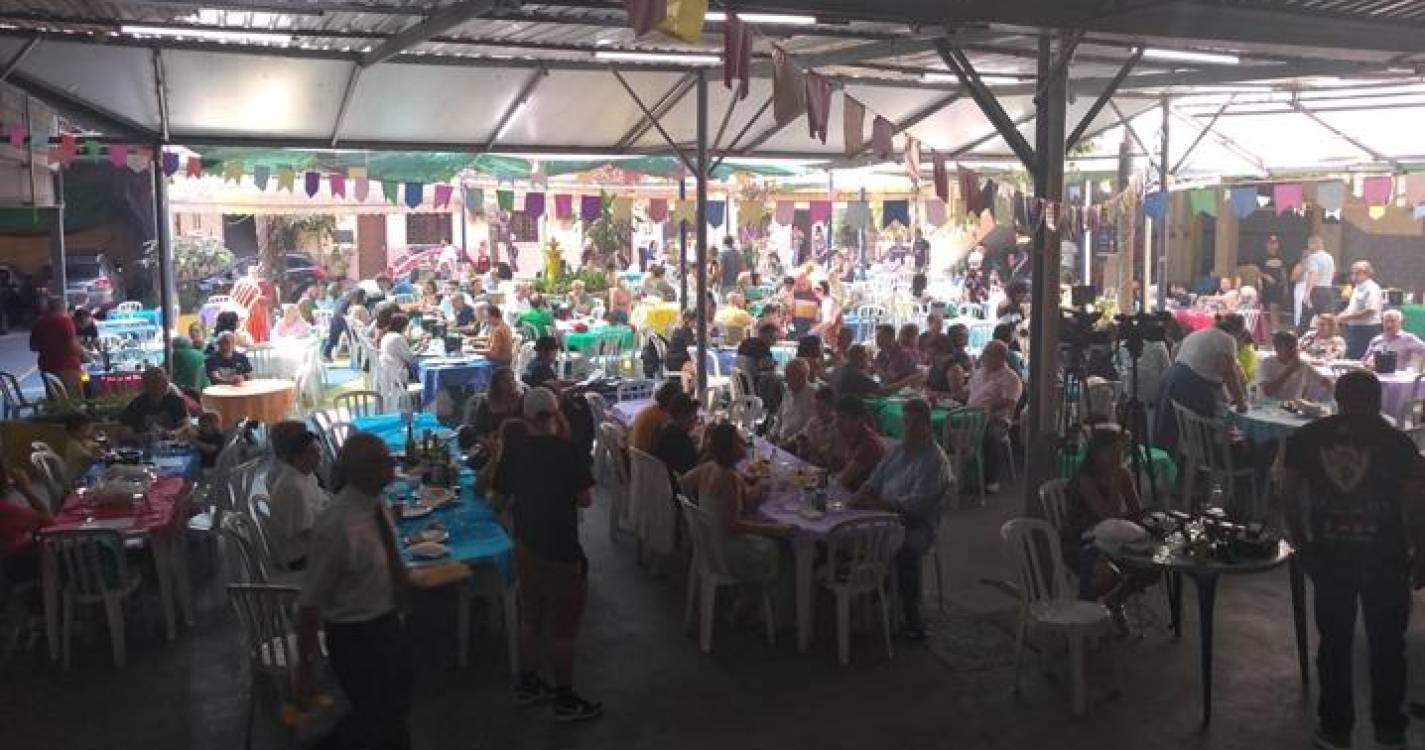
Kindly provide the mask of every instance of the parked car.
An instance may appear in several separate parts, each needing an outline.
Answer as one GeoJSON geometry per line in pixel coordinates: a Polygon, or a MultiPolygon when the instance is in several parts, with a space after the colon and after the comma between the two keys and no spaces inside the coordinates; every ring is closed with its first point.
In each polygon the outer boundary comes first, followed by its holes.
{"type": "Polygon", "coordinates": [[[124,300],[122,280],[104,253],[91,250],[78,250],[66,253],[65,266],[65,301],[71,306],[105,307],[124,300]]]}
{"type": "MultiPolygon", "coordinates": [[[[289,253],[286,257],[286,270],[279,286],[283,300],[288,301],[297,299],[310,285],[326,280],[327,275],[325,269],[318,264],[307,254],[289,253]]],[[[229,292],[236,281],[247,274],[250,267],[259,262],[256,256],[245,256],[239,258],[222,270],[196,281],[201,298],[205,299],[214,294],[221,294],[229,292]]]]}

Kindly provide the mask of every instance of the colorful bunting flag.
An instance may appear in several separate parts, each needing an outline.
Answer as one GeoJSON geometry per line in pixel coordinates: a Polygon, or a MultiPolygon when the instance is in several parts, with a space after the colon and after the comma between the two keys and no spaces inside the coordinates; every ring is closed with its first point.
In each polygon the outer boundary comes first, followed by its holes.
{"type": "Polygon", "coordinates": [[[265,165],[258,165],[254,167],[252,176],[254,184],[260,191],[266,191],[270,175],[270,168],[265,165]]]}
{"type": "Polygon", "coordinates": [[[1372,176],[1364,178],[1362,197],[1368,205],[1385,205],[1391,202],[1393,185],[1393,180],[1391,176],[1372,176]]]}
{"type": "Polygon", "coordinates": [[[632,219],[632,199],[627,197],[617,197],[612,200],[611,207],[612,215],[615,221],[624,222],[630,222],[632,219]]]}
{"type": "Polygon", "coordinates": [[[958,172],[958,179],[960,186],[960,190],[966,213],[972,217],[978,217],[986,207],[982,201],[982,194],[979,184],[979,174],[972,170],[961,168],[958,172]]]}
{"type": "Polygon", "coordinates": [[[650,221],[656,223],[663,223],[668,217],[668,200],[660,198],[649,199],[647,210],[647,216],[650,221]]]}
{"type": "Polygon", "coordinates": [[[283,167],[278,169],[277,175],[278,179],[277,190],[285,190],[290,193],[294,191],[295,187],[295,171],[289,167],[283,167]]]}
{"type": "Polygon", "coordinates": [[[706,202],[705,212],[708,224],[715,228],[719,228],[724,224],[726,209],[726,204],[724,201],[710,200],[706,202]]]}
{"type": "Polygon", "coordinates": [[[187,158],[186,169],[186,176],[193,178],[201,177],[202,173],[202,162],[200,157],[196,156],[191,156],[187,158]]]}
{"type": "Polygon", "coordinates": [[[665,20],[668,10],[668,0],[623,0],[623,5],[632,28],[637,36],[642,36],[652,31],[665,20]]]}
{"type": "Polygon", "coordinates": [[[485,203],[484,190],[480,188],[469,188],[465,190],[465,204],[469,210],[477,214],[483,214],[485,210],[485,203]]]}
{"type": "Polygon", "coordinates": [[[1315,203],[1327,213],[1338,212],[1343,208],[1345,195],[1345,186],[1343,182],[1337,181],[1317,183],[1315,203]]]}
{"type": "Polygon", "coordinates": [[[1412,205],[1416,204],[1425,203],[1425,174],[1416,173],[1407,175],[1402,178],[1403,182],[1403,189],[1407,202],[1412,205]]]}
{"type": "Polygon", "coordinates": [[[775,203],[775,209],[774,218],[777,224],[784,226],[789,226],[794,222],[795,208],[795,202],[787,200],[780,200],[775,203]]]}
{"type": "Polygon", "coordinates": [[[872,147],[877,159],[886,160],[892,158],[894,151],[894,125],[887,119],[878,115],[873,119],[872,134],[872,147]]]}
{"type": "Polygon", "coordinates": [[[22,125],[11,125],[8,132],[9,140],[9,144],[13,147],[19,148],[24,146],[28,138],[28,134],[26,128],[22,125]]]}
{"type": "Polygon", "coordinates": [[[784,126],[803,114],[806,110],[805,89],[802,71],[785,51],[778,47],[773,48],[773,105],[774,119],[777,125],[784,126]]]}
{"type": "Polygon", "coordinates": [[[536,219],[542,216],[545,210],[545,194],[541,192],[527,192],[525,195],[524,208],[524,212],[528,217],[536,219]]]}
{"type": "Polygon", "coordinates": [[[1368,207],[1368,215],[1371,220],[1377,221],[1383,218],[1387,213],[1388,206],[1384,205],[1372,205],[1368,207]]]}
{"type": "Polygon", "coordinates": [[[496,193],[497,204],[500,210],[505,211],[512,211],[514,204],[514,191],[506,189],[498,189],[496,193]]]}
{"type": "Polygon", "coordinates": [[[124,168],[128,166],[128,162],[129,150],[127,145],[123,144],[111,144],[109,147],[109,160],[112,166],[119,168],[124,168]]]}
{"type": "Polygon", "coordinates": [[[314,197],[320,188],[320,182],[321,174],[315,171],[307,171],[304,175],[304,191],[309,198],[314,197]]]}
{"type": "Polygon", "coordinates": [[[1304,199],[1303,186],[1298,183],[1279,183],[1273,186],[1273,201],[1276,206],[1276,211],[1278,215],[1282,214],[1290,210],[1298,210],[1304,208],[1304,199]]]}
{"type": "Polygon", "coordinates": [[[1215,189],[1208,188],[1188,191],[1189,204],[1193,214],[1204,214],[1215,217],[1217,213],[1217,193],[1215,189]]]}
{"type": "Polygon", "coordinates": [[[824,144],[827,138],[831,96],[831,84],[828,79],[814,72],[809,72],[804,75],[805,103],[810,137],[818,140],[824,144]]]}
{"type": "Polygon", "coordinates": [[[583,195],[580,201],[580,218],[585,221],[594,221],[600,218],[603,204],[601,196],[597,195],[583,195]]]}
{"type": "Polygon", "coordinates": [[[245,166],[240,160],[228,159],[222,163],[221,173],[225,184],[229,182],[240,183],[245,171],[245,166]]]}
{"type": "Polygon", "coordinates": [[[162,155],[162,172],[167,177],[171,177],[178,171],[180,164],[180,158],[178,154],[173,152],[164,152],[162,155]]]}
{"type": "Polygon", "coordinates": [[[1161,190],[1157,190],[1145,195],[1143,201],[1143,207],[1145,214],[1155,222],[1159,222],[1163,220],[1166,214],[1167,208],[1167,202],[1165,193],[1161,190]]]}
{"type": "Polygon", "coordinates": [[[888,227],[897,222],[903,227],[909,227],[910,223],[909,212],[909,200],[888,200],[882,202],[882,227],[888,227]]]}
{"type": "Polygon", "coordinates": [[[950,199],[949,182],[945,156],[937,152],[933,154],[932,174],[935,192],[938,198],[947,205],[950,199]]]}
{"type": "Polygon", "coordinates": [[[1234,187],[1229,192],[1229,202],[1234,214],[1240,219],[1246,218],[1259,209],[1259,205],[1257,200],[1258,192],[1256,187],[1234,187]]]}
{"type": "Polygon", "coordinates": [[[871,217],[869,204],[865,201],[851,201],[847,204],[846,215],[846,220],[849,226],[854,230],[860,230],[869,227],[871,217]]]}
{"type": "Polygon", "coordinates": [[[353,181],[353,195],[356,200],[363,203],[367,200],[369,193],[369,184],[368,171],[366,167],[352,167],[348,169],[348,175],[353,181]]]}
{"type": "Polygon", "coordinates": [[[381,183],[382,196],[385,203],[390,204],[396,204],[399,196],[399,184],[393,181],[383,180],[381,183]]]}
{"type": "Polygon", "coordinates": [[[555,218],[562,220],[568,220],[573,218],[573,196],[568,194],[556,194],[554,199],[555,207],[555,218]]]}
{"type": "Polygon", "coordinates": [[[864,131],[865,107],[849,95],[843,93],[843,139],[844,153],[848,156],[855,156],[864,150],[864,131]]]}
{"type": "Polygon", "coordinates": [[[918,140],[908,135],[907,134],[904,156],[904,161],[905,167],[913,183],[918,184],[920,179],[920,145],[918,140]]]}
{"type": "Polygon", "coordinates": [[[99,139],[95,138],[86,139],[85,146],[86,157],[90,160],[97,161],[101,158],[103,145],[99,139]]]}
{"type": "Polygon", "coordinates": [[[821,223],[830,220],[832,213],[832,202],[828,200],[815,200],[810,202],[809,209],[809,218],[812,223],[821,223]]]}
{"type": "Polygon", "coordinates": [[[751,52],[753,42],[751,26],[743,23],[737,13],[727,12],[723,30],[724,51],[723,56],[723,78],[725,87],[734,91],[734,99],[744,99],[748,95],[751,52]]]}
{"type": "Polygon", "coordinates": [[[945,224],[947,216],[946,204],[942,199],[926,199],[923,204],[923,213],[926,223],[934,227],[939,227],[945,224]]]}
{"type": "Polygon", "coordinates": [[[707,0],[668,0],[665,18],[656,27],[665,34],[690,44],[696,44],[700,41],[708,5],[707,0]]]}
{"type": "Polygon", "coordinates": [[[447,183],[440,183],[434,186],[433,205],[434,208],[449,208],[449,207],[454,190],[453,186],[447,183]]]}
{"type": "Polygon", "coordinates": [[[404,187],[404,203],[409,209],[414,209],[421,205],[424,201],[424,196],[423,192],[424,184],[417,182],[407,182],[404,187]]]}
{"type": "Polygon", "coordinates": [[[330,192],[333,197],[342,198],[346,198],[346,175],[339,173],[334,173],[329,175],[328,179],[330,192]]]}

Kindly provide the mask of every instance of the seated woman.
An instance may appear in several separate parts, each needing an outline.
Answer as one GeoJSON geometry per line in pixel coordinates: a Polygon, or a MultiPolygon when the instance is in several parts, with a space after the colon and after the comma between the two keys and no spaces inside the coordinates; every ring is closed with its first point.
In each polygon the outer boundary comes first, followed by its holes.
{"type": "Polygon", "coordinates": [[[836,476],[837,481],[848,490],[858,490],[886,453],[886,444],[872,426],[870,413],[861,398],[854,396],[842,396],[836,403],[836,427],[845,460],[836,476]]]}
{"type": "Polygon", "coordinates": [[[764,486],[744,480],[735,467],[746,456],[746,449],[736,427],[728,423],[719,423],[709,427],[706,440],[711,459],[681,476],[681,485],[697,504],[716,519],[716,531],[724,535],[724,548],[729,566],[734,574],[740,577],[770,579],[776,577],[781,569],[781,549],[775,540],[790,535],[791,529],[783,525],[751,520],[752,514],[764,498],[764,486]]]}
{"type": "Polygon", "coordinates": [[[471,400],[474,409],[467,409],[465,424],[471,428],[468,432],[468,437],[462,434],[462,445],[469,446],[478,442],[487,443],[493,442],[494,437],[503,421],[520,416],[521,394],[516,382],[516,374],[511,368],[500,368],[492,374],[488,390],[484,398],[471,400]]]}
{"type": "Polygon", "coordinates": [[[1301,351],[1311,357],[1319,360],[1330,361],[1343,358],[1347,347],[1344,338],[1340,335],[1338,323],[1334,314],[1324,313],[1316,316],[1313,327],[1303,335],[1299,343],[1301,351]]]}
{"type": "Polygon", "coordinates": [[[232,332],[236,338],[236,344],[245,347],[251,347],[254,343],[245,328],[240,327],[240,320],[237,312],[230,310],[219,312],[216,318],[212,333],[203,352],[205,356],[210,355],[216,351],[217,338],[224,332],[232,332]]]}
{"type": "Polygon", "coordinates": [[[1130,471],[1124,465],[1125,435],[1117,429],[1102,425],[1091,432],[1082,462],[1066,487],[1066,501],[1061,529],[1062,552],[1070,569],[1078,572],[1080,599],[1100,601],[1110,609],[1120,630],[1127,630],[1122,605],[1129,596],[1144,589],[1157,579],[1158,572],[1145,569],[1120,569],[1100,553],[1092,541],[1083,540],[1083,535],[1104,520],[1112,518],[1137,519],[1143,511],[1130,471]]]}
{"type": "Polygon", "coordinates": [[[948,336],[937,334],[926,340],[925,348],[930,364],[926,378],[926,390],[938,397],[963,402],[967,395],[965,386],[969,373],[960,366],[950,355],[951,350],[948,336]]]}
{"type": "Polygon", "coordinates": [[[968,386],[967,406],[984,408],[988,419],[983,445],[985,490],[994,494],[999,488],[997,479],[1002,458],[1001,443],[1013,424],[1016,408],[1023,391],[1023,383],[1007,363],[1007,349],[1001,341],[990,341],[982,351],[979,366],[971,374],[968,386]]]}
{"type": "Polygon", "coordinates": [[[829,386],[823,385],[815,389],[813,396],[813,413],[811,418],[799,433],[792,438],[792,446],[796,453],[806,461],[832,472],[839,472],[845,462],[845,452],[837,431],[835,391],[829,386]]]}
{"type": "Polygon", "coordinates": [[[301,310],[298,305],[289,303],[282,306],[282,317],[274,327],[273,332],[273,340],[299,339],[309,337],[312,331],[312,327],[302,315],[301,310]]]}
{"type": "Polygon", "coordinates": [[[408,313],[418,311],[427,315],[435,315],[441,308],[442,298],[439,292],[435,279],[428,279],[421,284],[419,296],[414,304],[405,306],[408,313]]]}
{"type": "Polygon", "coordinates": [[[9,585],[38,579],[40,572],[40,550],[35,541],[35,532],[54,523],[50,507],[36,494],[26,474],[20,471],[11,472],[0,462],[0,566],[9,585]]]}
{"type": "Polygon", "coordinates": [[[699,452],[692,435],[698,421],[699,403],[684,393],[680,393],[673,396],[667,408],[669,420],[659,427],[653,438],[651,455],[663,462],[668,469],[675,491],[677,477],[692,470],[698,464],[699,452]]]}

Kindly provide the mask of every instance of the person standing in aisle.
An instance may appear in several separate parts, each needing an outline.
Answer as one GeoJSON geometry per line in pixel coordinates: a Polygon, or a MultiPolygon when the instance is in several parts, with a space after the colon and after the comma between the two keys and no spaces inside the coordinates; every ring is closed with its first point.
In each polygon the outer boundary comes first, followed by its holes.
{"type": "MultiPolygon", "coordinates": [[[[1322,237],[1312,235],[1307,242],[1307,252],[1302,261],[1307,300],[1312,316],[1337,312],[1336,291],[1333,281],[1336,271],[1335,259],[1326,251],[1322,237]]],[[[1302,325],[1308,324],[1311,316],[1307,315],[1302,325]]]]}
{"type": "Polygon", "coordinates": [[[1374,338],[1382,333],[1382,312],[1384,308],[1384,294],[1378,283],[1373,280],[1373,266],[1367,261],[1357,261],[1350,266],[1353,289],[1348,307],[1337,315],[1337,320],[1342,326],[1347,345],[1346,357],[1350,359],[1362,359],[1374,338]]]}
{"type": "Polygon", "coordinates": [[[1354,371],[1341,376],[1334,390],[1340,413],[1305,425],[1287,438],[1281,494],[1288,524],[1300,560],[1313,580],[1316,623],[1320,638],[1317,661],[1320,685],[1315,743],[1326,750],[1351,747],[1354,714],[1352,655],[1358,605],[1363,612],[1370,656],[1371,710],[1377,748],[1404,748],[1407,721],[1403,708],[1406,687],[1405,636],[1411,605],[1412,573],[1416,589],[1425,581],[1425,461],[1412,440],[1381,417],[1381,384],[1372,372],[1354,371]]]}

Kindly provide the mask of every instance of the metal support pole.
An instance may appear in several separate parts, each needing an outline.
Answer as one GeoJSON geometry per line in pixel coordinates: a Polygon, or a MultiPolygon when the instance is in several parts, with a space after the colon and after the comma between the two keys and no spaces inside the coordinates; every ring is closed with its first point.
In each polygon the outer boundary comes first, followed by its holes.
{"type": "MultiPolygon", "coordinates": [[[[1161,98],[1162,120],[1160,139],[1160,158],[1158,164],[1159,188],[1162,192],[1164,209],[1163,218],[1159,223],[1158,232],[1159,236],[1158,249],[1153,268],[1158,287],[1156,303],[1158,309],[1165,308],[1166,294],[1165,272],[1170,232],[1171,212],[1168,189],[1170,99],[1165,96],[1161,98]]],[[[1143,300],[1143,309],[1146,310],[1148,289],[1146,283],[1140,295],[1143,300]]]]}
{"type": "Polygon", "coordinates": [[[696,130],[697,134],[696,235],[697,323],[697,384],[695,395],[705,394],[707,381],[707,333],[706,324],[708,316],[707,303],[707,268],[706,264],[707,242],[707,224],[708,114],[708,90],[706,69],[699,69],[696,94],[697,110],[696,130]]]}
{"type": "Polygon", "coordinates": [[[50,237],[50,262],[52,267],[49,295],[66,299],[66,262],[64,200],[64,170],[56,170],[53,178],[54,204],[51,214],[50,237]]]}
{"type": "Polygon", "coordinates": [[[164,364],[166,368],[171,366],[172,347],[171,334],[175,322],[172,318],[177,297],[175,280],[173,275],[174,267],[168,217],[167,183],[161,165],[163,151],[161,143],[153,143],[153,161],[151,169],[153,177],[153,207],[155,227],[154,237],[158,247],[160,290],[160,318],[164,350],[164,364]]]}
{"type": "Polygon", "coordinates": [[[468,245],[468,208],[466,198],[468,194],[462,181],[460,216],[461,218],[460,236],[461,254],[461,262],[469,262],[468,245]]]}
{"type": "MultiPolygon", "coordinates": [[[[1057,450],[1057,410],[1058,346],[1060,295],[1060,220],[1052,231],[1047,220],[1036,229],[1033,262],[1033,289],[1029,397],[1029,431],[1027,448],[1025,496],[1027,512],[1038,508],[1037,488],[1045,481],[1053,477],[1057,450]]],[[[1034,171],[1036,195],[1047,202],[1057,204],[1062,200],[1067,90],[1065,76],[1052,71],[1054,57],[1051,36],[1046,33],[1039,37],[1038,74],[1044,94],[1036,104],[1036,145],[1034,154],[1038,162],[1034,171]]]]}
{"type": "MultiPolygon", "coordinates": [[[[688,263],[687,244],[687,222],[685,218],[679,218],[679,286],[680,311],[687,308],[688,291],[687,280],[688,263]]],[[[680,178],[678,195],[680,203],[686,200],[686,178],[680,178]]]]}

